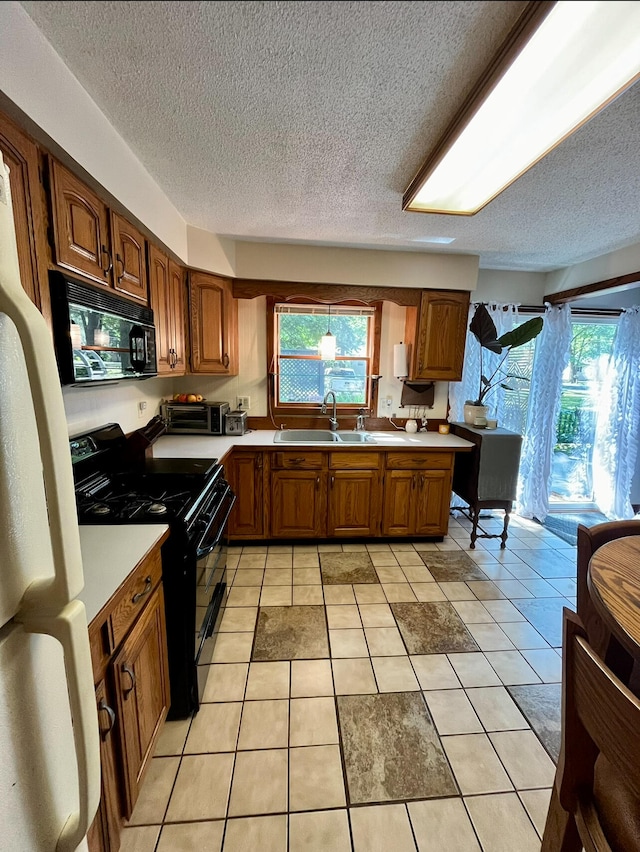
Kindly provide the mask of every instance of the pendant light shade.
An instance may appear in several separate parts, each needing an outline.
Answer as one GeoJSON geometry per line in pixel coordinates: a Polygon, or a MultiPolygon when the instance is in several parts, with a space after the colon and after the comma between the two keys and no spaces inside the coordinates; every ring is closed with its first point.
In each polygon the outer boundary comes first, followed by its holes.
{"type": "Polygon", "coordinates": [[[322,360],[334,360],[336,353],[336,339],[330,329],[330,315],[331,305],[329,305],[328,316],[328,328],[326,334],[321,337],[320,344],[320,356],[322,360]]]}

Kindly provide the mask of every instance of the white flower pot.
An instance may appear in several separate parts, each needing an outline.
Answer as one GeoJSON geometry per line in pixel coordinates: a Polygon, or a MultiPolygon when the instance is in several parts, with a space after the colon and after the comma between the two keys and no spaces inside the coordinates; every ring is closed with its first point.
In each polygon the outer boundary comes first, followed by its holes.
{"type": "Polygon", "coordinates": [[[474,425],[476,418],[487,418],[489,407],[485,405],[473,405],[465,402],[464,409],[464,423],[470,425],[474,425]]]}

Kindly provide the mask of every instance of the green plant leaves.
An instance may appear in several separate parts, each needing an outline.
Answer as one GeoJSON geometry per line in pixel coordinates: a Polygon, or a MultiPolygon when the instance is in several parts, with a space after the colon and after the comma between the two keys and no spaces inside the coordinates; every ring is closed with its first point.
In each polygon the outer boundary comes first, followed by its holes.
{"type": "Polygon", "coordinates": [[[469,326],[469,330],[473,333],[481,345],[499,355],[502,350],[502,345],[497,339],[497,330],[495,325],[484,304],[479,304],[477,307],[469,326]]]}
{"type": "Polygon", "coordinates": [[[543,325],[543,321],[542,317],[536,317],[527,321],[511,331],[506,333],[499,338],[497,342],[500,347],[509,347],[512,349],[525,344],[534,338],[541,332],[543,325]]]}

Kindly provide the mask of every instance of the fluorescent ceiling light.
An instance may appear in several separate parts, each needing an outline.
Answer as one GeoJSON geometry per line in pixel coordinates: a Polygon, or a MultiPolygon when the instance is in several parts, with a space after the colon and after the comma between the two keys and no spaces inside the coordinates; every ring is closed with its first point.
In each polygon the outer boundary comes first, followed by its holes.
{"type": "Polygon", "coordinates": [[[486,72],[462,107],[404,195],[403,209],[413,212],[473,215],[630,86],[640,77],[640,2],[578,2],[560,0],[555,3],[544,2],[530,3],[486,72]]]}
{"type": "Polygon", "coordinates": [[[455,241],[456,238],[450,237],[416,237],[411,239],[411,241],[416,242],[436,244],[449,244],[455,241]]]}

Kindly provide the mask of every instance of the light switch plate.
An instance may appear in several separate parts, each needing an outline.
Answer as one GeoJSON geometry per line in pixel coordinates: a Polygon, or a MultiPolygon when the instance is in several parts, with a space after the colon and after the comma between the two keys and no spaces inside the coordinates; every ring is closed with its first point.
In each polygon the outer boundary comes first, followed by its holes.
{"type": "Polygon", "coordinates": [[[237,409],[248,410],[250,407],[250,396],[237,396],[237,409]]]}

